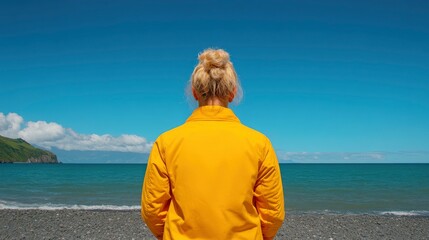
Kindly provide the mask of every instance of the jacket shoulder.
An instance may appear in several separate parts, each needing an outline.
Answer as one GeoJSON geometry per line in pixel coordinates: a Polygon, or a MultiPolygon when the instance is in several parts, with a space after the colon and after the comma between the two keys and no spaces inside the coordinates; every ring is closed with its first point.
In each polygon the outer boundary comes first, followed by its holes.
{"type": "Polygon", "coordinates": [[[263,142],[267,142],[270,143],[270,141],[268,137],[264,134],[261,132],[257,130],[247,126],[243,124],[240,124],[247,133],[248,131],[248,134],[253,136],[254,139],[257,139],[263,142]]]}
{"type": "Polygon", "coordinates": [[[176,136],[181,134],[185,129],[186,132],[185,127],[186,123],[180,125],[165,131],[166,132],[161,133],[156,140],[156,142],[161,142],[165,139],[174,138],[176,136]]]}

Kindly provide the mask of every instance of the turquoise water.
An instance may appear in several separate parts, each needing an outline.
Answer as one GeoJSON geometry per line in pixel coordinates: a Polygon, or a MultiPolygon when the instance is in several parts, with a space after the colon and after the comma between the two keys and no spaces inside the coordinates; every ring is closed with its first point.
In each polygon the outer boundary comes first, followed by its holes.
{"type": "Polygon", "coordinates": [[[355,213],[386,213],[410,215],[429,215],[429,164],[308,164],[286,164],[281,166],[287,209],[297,211],[355,213]]]}
{"type": "MultiPolygon", "coordinates": [[[[305,213],[341,213],[352,214],[356,213],[383,214],[429,215],[429,164],[281,164],[281,168],[286,202],[286,210],[290,212],[305,213]]],[[[26,164],[0,164],[0,208],[25,209],[58,209],[62,208],[83,209],[139,209],[141,189],[146,165],[132,164],[58,164],[54,165],[26,164]]]]}

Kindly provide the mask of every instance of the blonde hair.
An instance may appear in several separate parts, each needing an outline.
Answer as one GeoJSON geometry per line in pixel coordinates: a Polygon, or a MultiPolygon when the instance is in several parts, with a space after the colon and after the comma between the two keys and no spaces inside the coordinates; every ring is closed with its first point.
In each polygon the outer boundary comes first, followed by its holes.
{"type": "Polygon", "coordinates": [[[198,94],[198,95],[204,99],[208,99],[212,97],[216,97],[223,100],[228,100],[232,94],[234,97],[234,102],[238,103],[242,95],[242,90],[236,73],[228,53],[222,49],[214,49],[208,48],[198,55],[199,62],[196,66],[191,76],[189,87],[192,87],[198,94]]]}

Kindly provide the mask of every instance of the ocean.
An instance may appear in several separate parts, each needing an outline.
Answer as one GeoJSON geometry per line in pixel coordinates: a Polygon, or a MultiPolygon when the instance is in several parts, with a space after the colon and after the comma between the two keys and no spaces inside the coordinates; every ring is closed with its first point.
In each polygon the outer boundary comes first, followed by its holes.
{"type": "MultiPolygon", "coordinates": [[[[285,198],[285,206],[288,213],[307,214],[357,214],[418,215],[429,216],[429,164],[280,164],[282,175],[285,198]]],[[[141,188],[146,166],[145,164],[0,164],[0,209],[48,209],[129,210],[139,209],[141,188]]]]}

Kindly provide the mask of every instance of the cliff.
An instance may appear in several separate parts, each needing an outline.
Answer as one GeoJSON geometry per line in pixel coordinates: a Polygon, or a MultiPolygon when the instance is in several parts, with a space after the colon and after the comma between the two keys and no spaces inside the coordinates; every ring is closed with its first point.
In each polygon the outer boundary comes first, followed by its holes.
{"type": "Polygon", "coordinates": [[[58,163],[57,156],[54,154],[48,151],[33,147],[32,145],[28,143],[24,140],[20,138],[16,139],[7,138],[7,137],[0,136],[0,163],[11,163],[15,162],[34,163],[58,163]]]}

